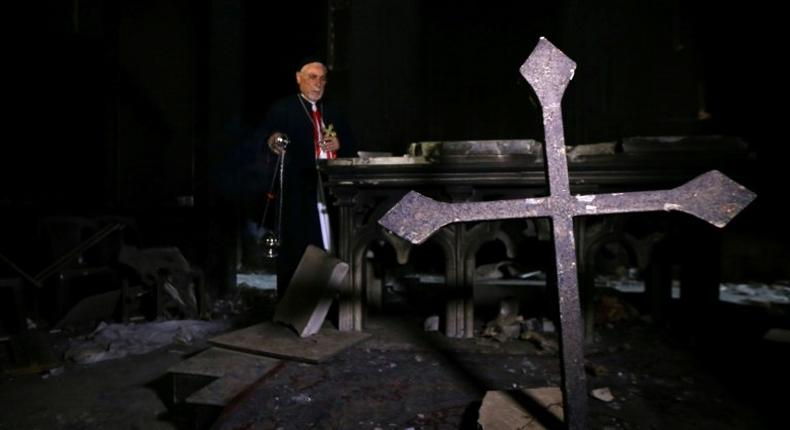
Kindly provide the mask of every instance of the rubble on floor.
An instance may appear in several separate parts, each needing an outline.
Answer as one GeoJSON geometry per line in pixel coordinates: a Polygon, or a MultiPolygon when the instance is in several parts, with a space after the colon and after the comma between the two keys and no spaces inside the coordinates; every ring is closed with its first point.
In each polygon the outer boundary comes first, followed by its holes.
{"type": "Polygon", "coordinates": [[[119,358],[129,355],[135,355],[144,354],[159,348],[175,343],[189,344],[199,339],[204,339],[213,334],[227,330],[229,326],[227,321],[171,320],[165,321],[134,324],[107,324],[103,322],[90,334],[70,339],[70,347],[65,353],[65,359],[84,364],[119,358]]]}
{"type": "Polygon", "coordinates": [[[754,282],[749,283],[721,283],[719,295],[721,301],[735,304],[752,305],[779,305],[790,306],[790,283],[785,282],[769,284],[754,282]]]}

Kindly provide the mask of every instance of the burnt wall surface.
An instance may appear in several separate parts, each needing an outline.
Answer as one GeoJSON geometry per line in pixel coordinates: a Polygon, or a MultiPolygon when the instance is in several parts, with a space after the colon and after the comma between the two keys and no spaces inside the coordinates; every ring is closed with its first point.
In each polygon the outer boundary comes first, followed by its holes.
{"type": "Polygon", "coordinates": [[[768,241],[785,255],[787,234],[781,211],[786,154],[779,108],[785,100],[784,77],[775,75],[780,22],[767,1],[736,7],[713,2],[660,1],[645,5],[613,0],[592,5],[576,0],[539,4],[534,2],[410,1],[355,2],[348,0],[314,1],[306,5],[276,5],[240,0],[110,2],[105,0],[37,2],[34,9],[14,11],[14,39],[9,54],[11,115],[0,155],[0,209],[3,219],[0,252],[16,261],[26,261],[39,217],[52,214],[121,215],[138,219],[144,245],[175,245],[210,274],[213,286],[229,286],[237,258],[236,241],[243,221],[258,218],[267,171],[252,133],[271,101],[295,90],[292,63],[308,52],[326,56],[331,67],[328,95],[345,107],[361,149],[403,154],[409,142],[432,140],[543,138],[537,99],[517,70],[540,36],[546,36],[580,65],[563,102],[568,145],[618,140],[629,136],[719,134],[741,136],[753,147],[758,168],[743,182],[761,196],[730,228],[757,250],[768,241]]]}

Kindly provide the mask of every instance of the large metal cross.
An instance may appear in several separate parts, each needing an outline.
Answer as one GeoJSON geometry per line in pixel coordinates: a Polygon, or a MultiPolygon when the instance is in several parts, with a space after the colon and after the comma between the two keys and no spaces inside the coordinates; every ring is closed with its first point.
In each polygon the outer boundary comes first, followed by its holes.
{"type": "Polygon", "coordinates": [[[671,190],[571,196],[562,122],[561,101],[565,90],[573,75],[576,64],[546,39],[542,37],[519,71],[536,92],[542,107],[545,137],[544,149],[548,172],[549,197],[456,204],[438,202],[413,191],[409,193],[378,221],[381,225],[395,234],[415,244],[422,243],[443,226],[457,222],[536,217],[548,217],[552,219],[557,276],[561,330],[560,353],[564,402],[565,422],[569,429],[586,429],[587,409],[583,348],[583,330],[579,300],[576,257],[573,230],[573,217],[579,216],[644,211],[682,211],[698,217],[718,227],[722,227],[755,198],[755,194],[717,171],[711,171],[671,190]]]}

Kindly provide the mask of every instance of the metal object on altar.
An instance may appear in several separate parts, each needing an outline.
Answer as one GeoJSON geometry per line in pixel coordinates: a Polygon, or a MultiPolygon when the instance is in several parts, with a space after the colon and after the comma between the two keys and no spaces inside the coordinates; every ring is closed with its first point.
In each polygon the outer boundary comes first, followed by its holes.
{"type": "Polygon", "coordinates": [[[390,152],[376,151],[358,151],[358,154],[359,158],[367,159],[368,158],[384,158],[391,157],[394,155],[390,152]]]}
{"type": "Polygon", "coordinates": [[[515,161],[527,163],[537,163],[542,162],[542,143],[531,139],[519,139],[517,140],[480,140],[458,141],[437,141],[415,142],[410,144],[405,155],[395,156],[388,152],[380,152],[358,151],[359,158],[341,158],[329,160],[319,160],[319,163],[334,166],[399,165],[428,165],[440,163],[452,164],[457,163],[482,163],[515,161]]]}
{"type": "Polygon", "coordinates": [[[528,157],[539,158],[542,154],[542,143],[531,139],[522,139],[518,140],[483,140],[416,142],[409,146],[408,152],[409,156],[422,157],[444,161],[451,161],[471,157],[490,157],[497,158],[528,157]]]}
{"type": "Polygon", "coordinates": [[[322,166],[366,166],[370,165],[375,166],[387,166],[392,165],[396,166],[413,165],[428,165],[434,162],[423,157],[414,157],[406,155],[401,156],[391,156],[361,157],[351,158],[321,159],[317,161],[317,165],[322,166]]]}
{"type": "Polygon", "coordinates": [[[470,203],[440,203],[413,191],[408,194],[379,220],[379,224],[396,235],[415,243],[421,243],[446,224],[458,222],[530,217],[550,217],[552,221],[561,328],[560,354],[565,422],[569,429],[587,429],[587,395],[584,369],[583,330],[579,300],[575,237],[573,231],[574,216],[644,211],[682,211],[701,218],[718,227],[722,227],[754,199],[755,194],[716,171],[710,171],[679,187],[670,190],[589,195],[571,195],[561,110],[561,102],[565,89],[573,76],[577,64],[542,37],[533,51],[521,67],[521,73],[538,95],[542,109],[546,143],[544,148],[549,184],[549,197],[470,203]]]}

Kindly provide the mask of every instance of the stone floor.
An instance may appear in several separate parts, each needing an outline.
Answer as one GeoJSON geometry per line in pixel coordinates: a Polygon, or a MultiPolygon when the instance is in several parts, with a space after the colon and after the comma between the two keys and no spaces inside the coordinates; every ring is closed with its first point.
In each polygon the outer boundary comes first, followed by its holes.
{"type": "MultiPolygon", "coordinates": [[[[196,411],[172,403],[166,368],[207,346],[201,339],[188,344],[173,344],[150,353],[86,365],[67,363],[57,372],[3,377],[0,381],[0,429],[181,429],[207,427],[222,429],[475,429],[478,410],[486,390],[515,390],[528,387],[559,386],[559,362],[554,351],[520,339],[501,342],[486,338],[452,339],[422,331],[423,315],[400,311],[371,317],[367,326],[373,337],[336,355],[327,362],[315,365],[287,362],[248,389],[218,415],[196,419],[196,411]]],[[[723,306],[704,315],[707,328],[693,335],[681,322],[660,329],[637,318],[602,324],[596,332],[596,341],[586,348],[588,389],[608,387],[615,399],[607,403],[589,397],[589,429],[734,429],[783,428],[784,410],[790,402],[790,346],[761,340],[764,328],[788,323],[786,314],[776,315],[760,310],[723,306]]],[[[556,340],[556,334],[542,333],[546,338],[556,340]]],[[[239,325],[249,324],[252,320],[239,320],[239,325]]],[[[251,315],[265,315],[260,309],[251,315]]]]}
{"type": "MultiPolygon", "coordinates": [[[[221,429],[255,428],[396,429],[475,429],[481,399],[487,390],[514,390],[533,387],[560,386],[559,364],[556,354],[547,352],[527,342],[515,340],[502,343],[488,339],[454,340],[421,331],[418,322],[402,317],[373,320],[368,326],[374,338],[337,356],[329,363],[318,365],[288,363],[277,373],[259,382],[235,404],[225,410],[214,428],[221,429]]],[[[599,331],[598,341],[587,349],[588,368],[595,369],[587,375],[589,389],[608,387],[616,399],[608,404],[590,397],[590,429],[739,429],[774,428],[782,402],[790,399],[787,366],[790,350],[747,339],[732,331],[718,345],[713,339],[692,349],[670,333],[633,321],[610,326],[599,331]]]]}

